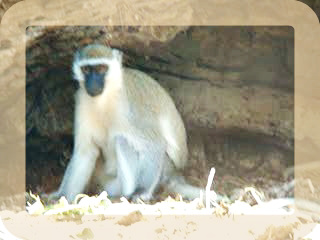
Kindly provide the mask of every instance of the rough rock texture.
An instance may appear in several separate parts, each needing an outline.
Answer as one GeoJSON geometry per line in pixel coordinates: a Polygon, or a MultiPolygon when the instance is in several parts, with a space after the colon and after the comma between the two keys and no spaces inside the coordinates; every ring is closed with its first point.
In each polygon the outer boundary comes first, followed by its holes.
{"type": "Polygon", "coordinates": [[[28,27],[27,32],[27,50],[26,54],[27,70],[27,101],[26,110],[27,148],[27,186],[33,189],[40,183],[45,191],[54,189],[60,180],[54,177],[50,179],[51,175],[61,176],[70,157],[72,149],[72,134],[74,101],[73,96],[77,86],[72,79],[71,66],[72,56],[76,48],[91,42],[100,42],[122,50],[125,54],[125,65],[146,72],[156,79],[172,96],[186,124],[190,154],[190,163],[187,167],[184,174],[197,185],[204,185],[210,167],[217,167],[217,176],[224,177],[227,173],[234,176],[247,177],[263,175],[278,180],[283,180],[283,169],[293,164],[294,126],[294,46],[293,29],[289,27],[80,27],[76,28],[72,27],[28,27]]]}

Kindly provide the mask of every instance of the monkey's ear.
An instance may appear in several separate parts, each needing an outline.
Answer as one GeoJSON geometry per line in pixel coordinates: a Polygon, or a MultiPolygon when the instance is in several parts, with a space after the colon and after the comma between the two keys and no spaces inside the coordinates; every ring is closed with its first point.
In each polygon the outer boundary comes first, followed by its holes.
{"type": "Polygon", "coordinates": [[[73,58],[73,62],[78,62],[81,58],[81,52],[80,54],[81,50],[82,49],[79,49],[75,51],[73,58]]]}
{"type": "Polygon", "coordinates": [[[72,66],[73,78],[76,80],[81,81],[82,78],[83,80],[83,75],[79,65],[78,63],[80,58],[80,52],[78,51],[74,54],[74,58],[72,66]]]}

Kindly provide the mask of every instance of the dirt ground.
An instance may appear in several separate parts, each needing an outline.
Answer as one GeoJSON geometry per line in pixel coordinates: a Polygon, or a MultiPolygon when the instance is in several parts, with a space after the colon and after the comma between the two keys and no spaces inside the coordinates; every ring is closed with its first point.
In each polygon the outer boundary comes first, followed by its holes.
{"type": "MultiPolygon", "coordinates": [[[[125,216],[87,215],[81,217],[31,216],[27,212],[13,213],[8,211],[4,211],[0,213],[3,223],[9,232],[22,239],[256,239],[260,240],[281,239],[301,239],[311,232],[316,226],[315,216],[301,212],[286,216],[251,216],[229,215],[222,216],[210,215],[203,216],[181,215],[159,215],[157,216],[143,215],[139,212],[134,212],[125,216]]],[[[0,227],[0,239],[17,239],[15,238],[4,237],[0,227]]]]}

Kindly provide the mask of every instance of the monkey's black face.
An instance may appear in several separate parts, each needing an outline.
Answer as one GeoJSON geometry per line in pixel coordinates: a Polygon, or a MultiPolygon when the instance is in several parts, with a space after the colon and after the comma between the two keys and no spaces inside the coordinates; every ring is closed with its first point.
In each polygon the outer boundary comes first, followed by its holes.
{"type": "Polygon", "coordinates": [[[105,81],[105,75],[108,69],[108,67],[109,66],[100,64],[101,65],[87,65],[82,67],[81,69],[85,77],[85,87],[88,94],[93,97],[99,95],[103,92],[105,81]]]}

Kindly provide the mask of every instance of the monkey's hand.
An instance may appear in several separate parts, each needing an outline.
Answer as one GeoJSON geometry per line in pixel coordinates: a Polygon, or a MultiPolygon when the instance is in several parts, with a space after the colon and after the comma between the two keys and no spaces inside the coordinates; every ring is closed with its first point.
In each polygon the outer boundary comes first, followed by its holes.
{"type": "Polygon", "coordinates": [[[63,196],[60,191],[56,191],[48,194],[44,194],[43,197],[45,197],[48,201],[49,202],[54,202],[58,200],[63,196]]]}

